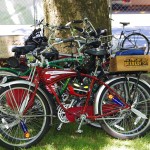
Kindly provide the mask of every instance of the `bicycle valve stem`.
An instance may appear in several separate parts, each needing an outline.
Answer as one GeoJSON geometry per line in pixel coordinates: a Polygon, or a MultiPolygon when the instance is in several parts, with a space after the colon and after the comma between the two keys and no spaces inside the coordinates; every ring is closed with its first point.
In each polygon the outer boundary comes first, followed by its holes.
{"type": "Polygon", "coordinates": [[[118,98],[113,96],[114,95],[109,94],[108,96],[109,100],[110,100],[115,103],[121,106],[125,106],[124,105],[118,98]]]}
{"type": "Polygon", "coordinates": [[[31,137],[30,136],[30,132],[29,134],[27,127],[24,122],[24,121],[21,120],[20,123],[22,129],[24,133],[24,137],[27,138],[31,137]]]}

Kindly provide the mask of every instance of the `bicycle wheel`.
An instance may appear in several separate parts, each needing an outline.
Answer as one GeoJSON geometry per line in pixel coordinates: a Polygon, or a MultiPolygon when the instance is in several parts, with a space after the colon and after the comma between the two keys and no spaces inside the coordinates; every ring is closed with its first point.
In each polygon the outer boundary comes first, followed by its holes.
{"type": "Polygon", "coordinates": [[[149,48],[150,44],[149,46],[149,41],[147,37],[144,35],[140,33],[134,33],[127,35],[123,41],[122,42],[122,47],[126,49],[133,48],[138,49],[142,49],[144,50],[144,54],[148,54],[149,52],[149,48]]]}
{"type": "Polygon", "coordinates": [[[99,106],[99,111],[101,115],[105,115],[105,113],[111,113],[111,115],[103,117],[103,120],[101,121],[101,125],[104,130],[110,135],[116,138],[123,139],[131,139],[135,138],[140,137],[146,134],[146,133],[150,127],[150,95],[149,93],[150,89],[148,85],[141,81],[140,80],[136,87],[137,80],[134,78],[130,77],[127,82],[125,78],[119,78],[115,80],[112,80],[108,85],[121,96],[121,97],[125,99],[127,103],[131,106],[131,109],[123,109],[122,111],[120,106],[113,102],[108,98],[109,90],[105,87],[103,91],[98,92],[102,92],[99,97],[100,101],[99,106]],[[115,111],[118,110],[118,112],[117,112],[112,115],[111,111],[115,111]]]}
{"type": "Polygon", "coordinates": [[[37,91],[33,103],[29,100],[28,104],[25,110],[23,107],[25,104],[25,100],[32,95],[34,90],[32,86],[29,90],[29,85],[21,84],[15,84],[17,85],[12,85],[8,87],[2,88],[0,90],[0,144],[5,147],[9,149],[26,148],[27,148],[35,144],[40,141],[50,127],[49,128],[50,120],[51,116],[50,118],[48,115],[52,115],[52,110],[50,110],[49,104],[41,92],[37,91]]]}

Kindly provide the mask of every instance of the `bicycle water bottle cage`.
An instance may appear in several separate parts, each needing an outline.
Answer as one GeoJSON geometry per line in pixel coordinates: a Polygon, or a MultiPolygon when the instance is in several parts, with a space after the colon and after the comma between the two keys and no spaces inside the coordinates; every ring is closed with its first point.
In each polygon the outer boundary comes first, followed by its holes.
{"type": "Polygon", "coordinates": [[[124,50],[116,52],[116,56],[130,55],[144,55],[144,50],[140,49],[127,49],[129,50],[124,50]]]}

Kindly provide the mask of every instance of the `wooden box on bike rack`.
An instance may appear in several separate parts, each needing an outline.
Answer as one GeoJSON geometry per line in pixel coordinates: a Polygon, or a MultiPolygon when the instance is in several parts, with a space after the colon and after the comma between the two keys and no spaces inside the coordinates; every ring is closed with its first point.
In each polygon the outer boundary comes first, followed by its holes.
{"type": "Polygon", "coordinates": [[[110,62],[110,68],[109,68],[110,70],[108,71],[113,72],[122,72],[139,71],[150,72],[150,55],[129,55],[127,56],[117,56],[111,59],[110,62]]]}

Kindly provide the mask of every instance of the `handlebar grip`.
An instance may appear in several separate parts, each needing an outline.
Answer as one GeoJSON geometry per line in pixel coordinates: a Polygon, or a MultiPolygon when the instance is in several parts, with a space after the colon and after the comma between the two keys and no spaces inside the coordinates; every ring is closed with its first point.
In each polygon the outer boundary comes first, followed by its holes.
{"type": "Polygon", "coordinates": [[[57,30],[69,29],[71,27],[67,26],[58,26],[57,30]]]}
{"type": "Polygon", "coordinates": [[[65,39],[63,39],[63,43],[72,42],[74,41],[74,38],[72,36],[71,38],[65,39]]]}
{"type": "Polygon", "coordinates": [[[83,23],[83,20],[73,20],[72,23],[83,23]]]}
{"type": "Polygon", "coordinates": [[[83,29],[79,27],[75,27],[77,26],[73,27],[80,32],[83,32],[83,29]]]}

